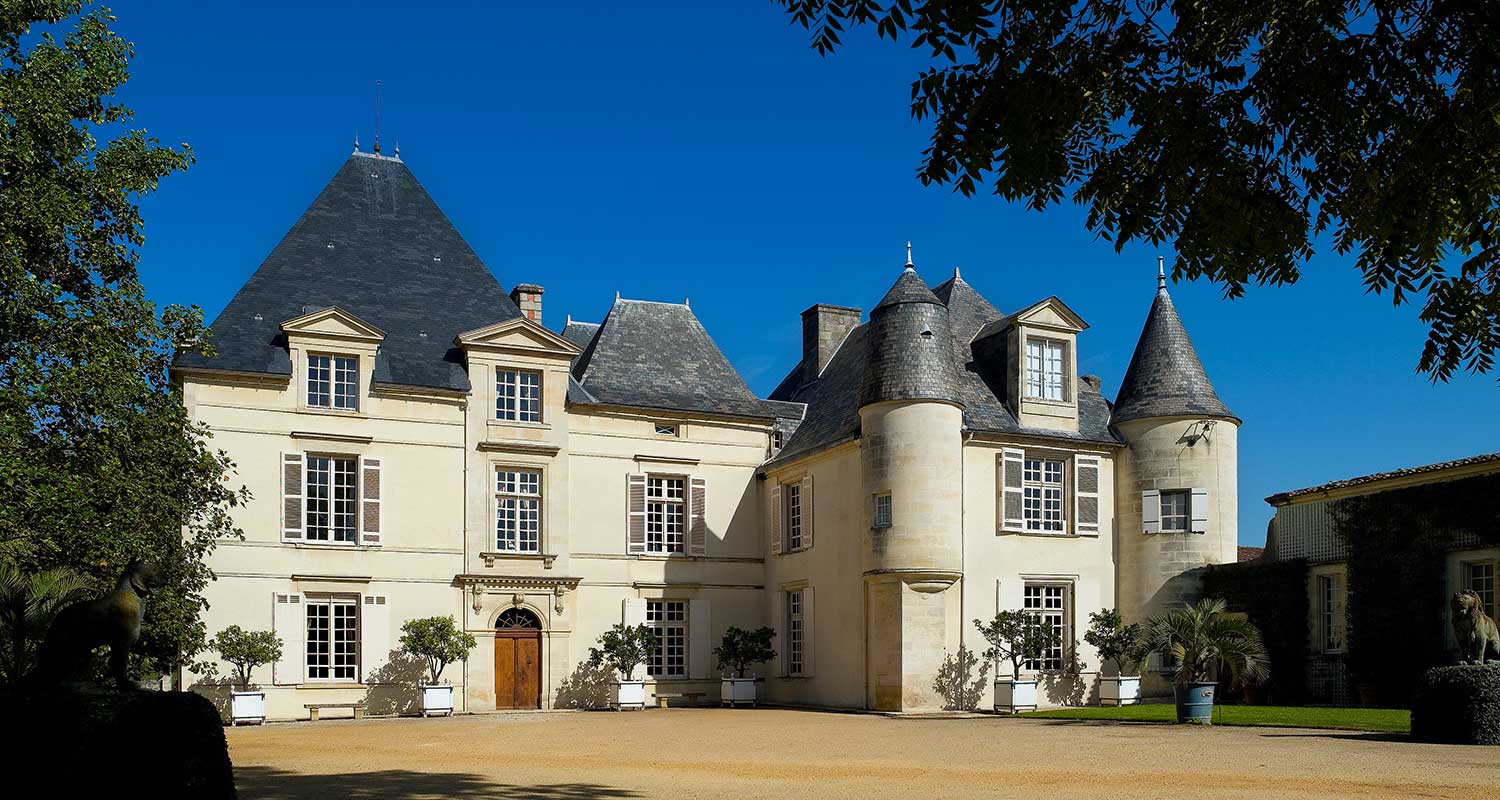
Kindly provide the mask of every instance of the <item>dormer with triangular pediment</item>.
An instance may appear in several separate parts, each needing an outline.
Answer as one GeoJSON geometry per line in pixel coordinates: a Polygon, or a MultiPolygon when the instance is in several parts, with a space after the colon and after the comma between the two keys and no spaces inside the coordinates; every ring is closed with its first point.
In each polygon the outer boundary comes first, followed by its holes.
{"type": "Polygon", "coordinates": [[[382,330],[336,305],[313,310],[281,323],[281,329],[286,338],[293,374],[292,385],[297,394],[297,405],[302,408],[357,414],[365,410],[364,398],[371,388],[379,349],[386,336],[382,330]]]}
{"type": "Polygon", "coordinates": [[[566,403],[571,362],[581,351],[574,343],[526,317],[517,317],[456,335],[454,342],[464,353],[470,384],[469,419],[471,432],[482,449],[493,450],[533,449],[540,447],[554,453],[564,446],[567,427],[566,403]]]}
{"type": "Polygon", "coordinates": [[[1079,430],[1077,357],[1077,335],[1088,328],[1087,323],[1060,299],[1053,296],[985,325],[976,335],[971,344],[977,366],[999,395],[1005,398],[1021,426],[1075,432],[1079,430]]]}

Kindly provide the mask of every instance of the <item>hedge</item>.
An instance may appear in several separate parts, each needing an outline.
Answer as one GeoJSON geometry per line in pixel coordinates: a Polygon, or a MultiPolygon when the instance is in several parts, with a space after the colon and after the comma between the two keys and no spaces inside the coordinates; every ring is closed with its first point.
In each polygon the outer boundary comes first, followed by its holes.
{"type": "Polygon", "coordinates": [[[1500,664],[1481,666],[1474,665],[1432,668],[1424,674],[1412,697],[1411,735],[1413,739],[1425,742],[1464,744],[1500,745],[1500,664]]]}

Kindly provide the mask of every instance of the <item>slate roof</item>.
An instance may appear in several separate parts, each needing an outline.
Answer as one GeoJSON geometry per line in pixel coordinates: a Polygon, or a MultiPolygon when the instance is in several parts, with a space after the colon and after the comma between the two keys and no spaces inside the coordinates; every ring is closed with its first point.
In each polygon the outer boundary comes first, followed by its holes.
{"type": "Polygon", "coordinates": [[[870,333],[871,343],[860,395],[860,406],[883,401],[929,399],[959,404],[957,369],[953,359],[948,310],[909,265],[871,314],[870,333]]]}
{"type": "Polygon", "coordinates": [[[1158,290],[1115,402],[1112,420],[1117,423],[1140,418],[1185,415],[1236,418],[1220,399],[1206,373],[1167,291],[1164,278],[1159,278],[1158,290]]]}
{"type": "Polygon", "coordinates": [[[520,310],[402,161],[359,153],[352,154],[211,325],[218,356],[183,355],[176,366],[290,376],[291,366],[281,323],[322,308],[337,306],[387,333],[374,364],[374,383],[466,391],[470,385],[455,338],[458,334],[521,316],[520,310]]]}
{"type": "Polygon", "coordinates": [[[1469,466],[1494,463],[1500,469],[1500,453],[1490,453],[1415,467],[1400,469],[1334,481],[1316,486],[1293,490],[1272,495],[1266,498],[1267,502],[1274,505],[1282,504],[1294,498],[1389,480],[1436,473],[1469,466]]]}
{"type": "Polygon", "coordinates": [[[575,361],[572,372],[580,387],[596,404],[636,407],[770,419],[778,414],[752,393],[687,305],[617,299],[582,354],[575,361]]]}
{"type": "Polygon", "coordinates": [[[560,335],[578,347],[582,350],[586,349],[600,328],[599,323],[587,323],[568,319],[560,335]]]}

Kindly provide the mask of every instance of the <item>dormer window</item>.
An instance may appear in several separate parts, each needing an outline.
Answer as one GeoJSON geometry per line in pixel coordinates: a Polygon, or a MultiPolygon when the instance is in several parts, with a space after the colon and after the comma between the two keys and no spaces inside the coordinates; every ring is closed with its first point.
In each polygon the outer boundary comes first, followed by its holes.
{"type": "Polygon", "coordinates": [[[538,371],[501,368],[496,370],[497,380],[496,418],[503,421],[536,423],[541,421],[541,373],[538,371]]]}
{"type": "Polygon", "coordinates": [[[353,411],[358,409],[358,358],[320,354],[308,354],[307,405],[311,407],[353,411]]]}
{"type": "Polygon", "coordinates": [[[1065,401],[1064,360],[1065,344],[1058,340],[1035,338],[1028,338],[1026,346],[1026,397],[1046,400],[1065,401]]]}

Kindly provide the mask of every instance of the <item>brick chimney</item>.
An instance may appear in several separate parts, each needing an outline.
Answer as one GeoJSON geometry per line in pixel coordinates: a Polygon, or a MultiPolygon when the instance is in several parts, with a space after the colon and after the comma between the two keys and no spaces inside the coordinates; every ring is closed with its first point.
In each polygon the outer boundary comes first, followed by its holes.
{"type": "Polygon", "coordinates": [[[850,331],[860,323],[862,309],[824,304],[816,304],[802,312],[803,330],[803,356],[801,364],[801,382],[805,384],[813,381],[827,364],[850,331]]]}
{"type": "Polygon", "coordinates": [[[543,287],[534,284],[522,283],[515,286],[511,292],[510,297],[528,319],[538,324],[542,324],[542,303],[541,298],[544,292],[543,287]]]}

